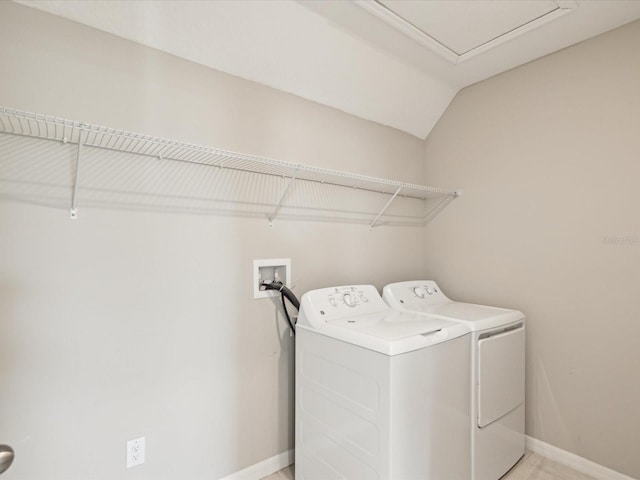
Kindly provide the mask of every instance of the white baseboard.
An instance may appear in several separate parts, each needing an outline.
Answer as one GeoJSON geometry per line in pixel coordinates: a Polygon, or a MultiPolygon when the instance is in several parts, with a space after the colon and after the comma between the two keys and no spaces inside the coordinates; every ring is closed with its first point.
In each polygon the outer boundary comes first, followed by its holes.
{"type": "MultiPolygon", "coordinates": [[[[579,456],[532,437],[526,435],[526,449],[590,476],[597,480],[638,480],[579,456]]],[[[259,480],[276,472],[294,463],[294,449],[279,454],[225,477],[219,480],[259,480]]]]}
{"type": "Polygon", "coordinates": [[[526,436],[526,449],[557,462],[570,467],[575,470],[590,476],[597,480],[637,480],[574,454],[529,436],[526,436]]]}
{"type": "Polygon", "coordinates": [[[289,450],[279,454],[227,476],[219,480],[259,480],[276,472],[290,465],[294,462],[294,450],[289,450]]]}

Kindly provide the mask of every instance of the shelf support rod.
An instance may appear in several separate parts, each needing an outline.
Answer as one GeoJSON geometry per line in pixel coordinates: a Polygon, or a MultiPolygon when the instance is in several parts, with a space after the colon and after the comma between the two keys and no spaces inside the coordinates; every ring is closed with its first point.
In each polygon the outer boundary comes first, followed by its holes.
{"type": "Polygon", "coordinates": [[[370,224],[369,227],[369,231],[371,231],[380,217],[381,217],[391,204],[393,201],[395,199],[402,189],[402,187],[398,187],[396,191],[386,204],[370,224]]]}
{"type": "Polygon", "coordinates": [[[80,166],[81,162],[83,141],[82,138],[82,132],[81,130],[78,137],[78,145],[74,179],[71,202],[70,218],[74,220],[77,219],[77,193],[80,175],[80,166]]]}
{"type": "Polygon", "coordinates": [[[297,177],[297,171],[291,178],[277,203],[276,207],[272,214],[268,217],[269,227],[272,228],[273,226],[273,222],[279,212],[288,193],[297,177]]]}

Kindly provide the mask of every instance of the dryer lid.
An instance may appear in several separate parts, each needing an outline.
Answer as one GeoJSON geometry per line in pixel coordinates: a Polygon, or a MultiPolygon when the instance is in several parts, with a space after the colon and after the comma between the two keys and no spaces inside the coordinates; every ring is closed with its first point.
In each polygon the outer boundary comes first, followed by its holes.
{"type": "Polygon", "coordinates": [[[473,331],[480,331],[507,325],[515,322],[524,320],[524,316],[520,311],[452,301],[443,293],[434,281],[424,280],[417,280],[390,284],[384,287],[383,296],[386,303],[394,309],[406,312],[422,313],[466,324],[473,331]]]}
{"type": "Polygon", "coordinates": [[[477,331],[507,325],[524,319],[524,315],[520,311],[487,306],[458,302],[450,302],[432,306],[434,307],[423,310],[427,313],[456,321],[463,322],[473,331],[477,331]]]}

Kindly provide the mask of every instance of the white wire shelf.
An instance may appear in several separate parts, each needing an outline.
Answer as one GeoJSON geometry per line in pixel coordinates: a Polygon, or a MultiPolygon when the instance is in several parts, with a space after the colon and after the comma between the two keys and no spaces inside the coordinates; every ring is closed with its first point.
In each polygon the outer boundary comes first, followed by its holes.
{"type": "Polygon", "coordinates": [[[65,197],[71,204],[71,217],[76,218],[78,205],[222,213],[266,217],[271,225],[275,218],[319,219],[365,223],[371,228],[378,224],[424,225],[460,193],[454,191],[291,163],[74,121],[53,116],[0,107],[0,168],[0,193],[3,197],[62,206],[65,197]]]}

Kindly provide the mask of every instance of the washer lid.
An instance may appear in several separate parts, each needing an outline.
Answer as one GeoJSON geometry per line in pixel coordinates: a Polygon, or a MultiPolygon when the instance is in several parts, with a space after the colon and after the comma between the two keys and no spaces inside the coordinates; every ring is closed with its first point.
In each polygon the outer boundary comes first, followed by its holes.
{"type": "Polygon", "coordinates": [[[312,328],[301,324],[300,328],[317,331],[315,332],[388,355],[395,355],[405,353],[438,344],[463,335],[469,332],[469,328],[461,324],[426,315],[406,313],[390,310],[385,312],[328,320],[318,328],[312,328]]]}
{"type": "Polygon", "coordinates": [[[384,303],[373,286],[358,286],[356,287],[335,287],[307,292],[302,298],[298,329],[309,330],[388,355],[395,355],[412,351],[431,346],[463,335],[469,332],[468,327],[445,319],[424,315],[400,312],[391,309],[384,303]],[[353,296],[354,306],[348,305],[352,300],[333,302],[337,295],[343,298],[345,294],[353,296]]]}

